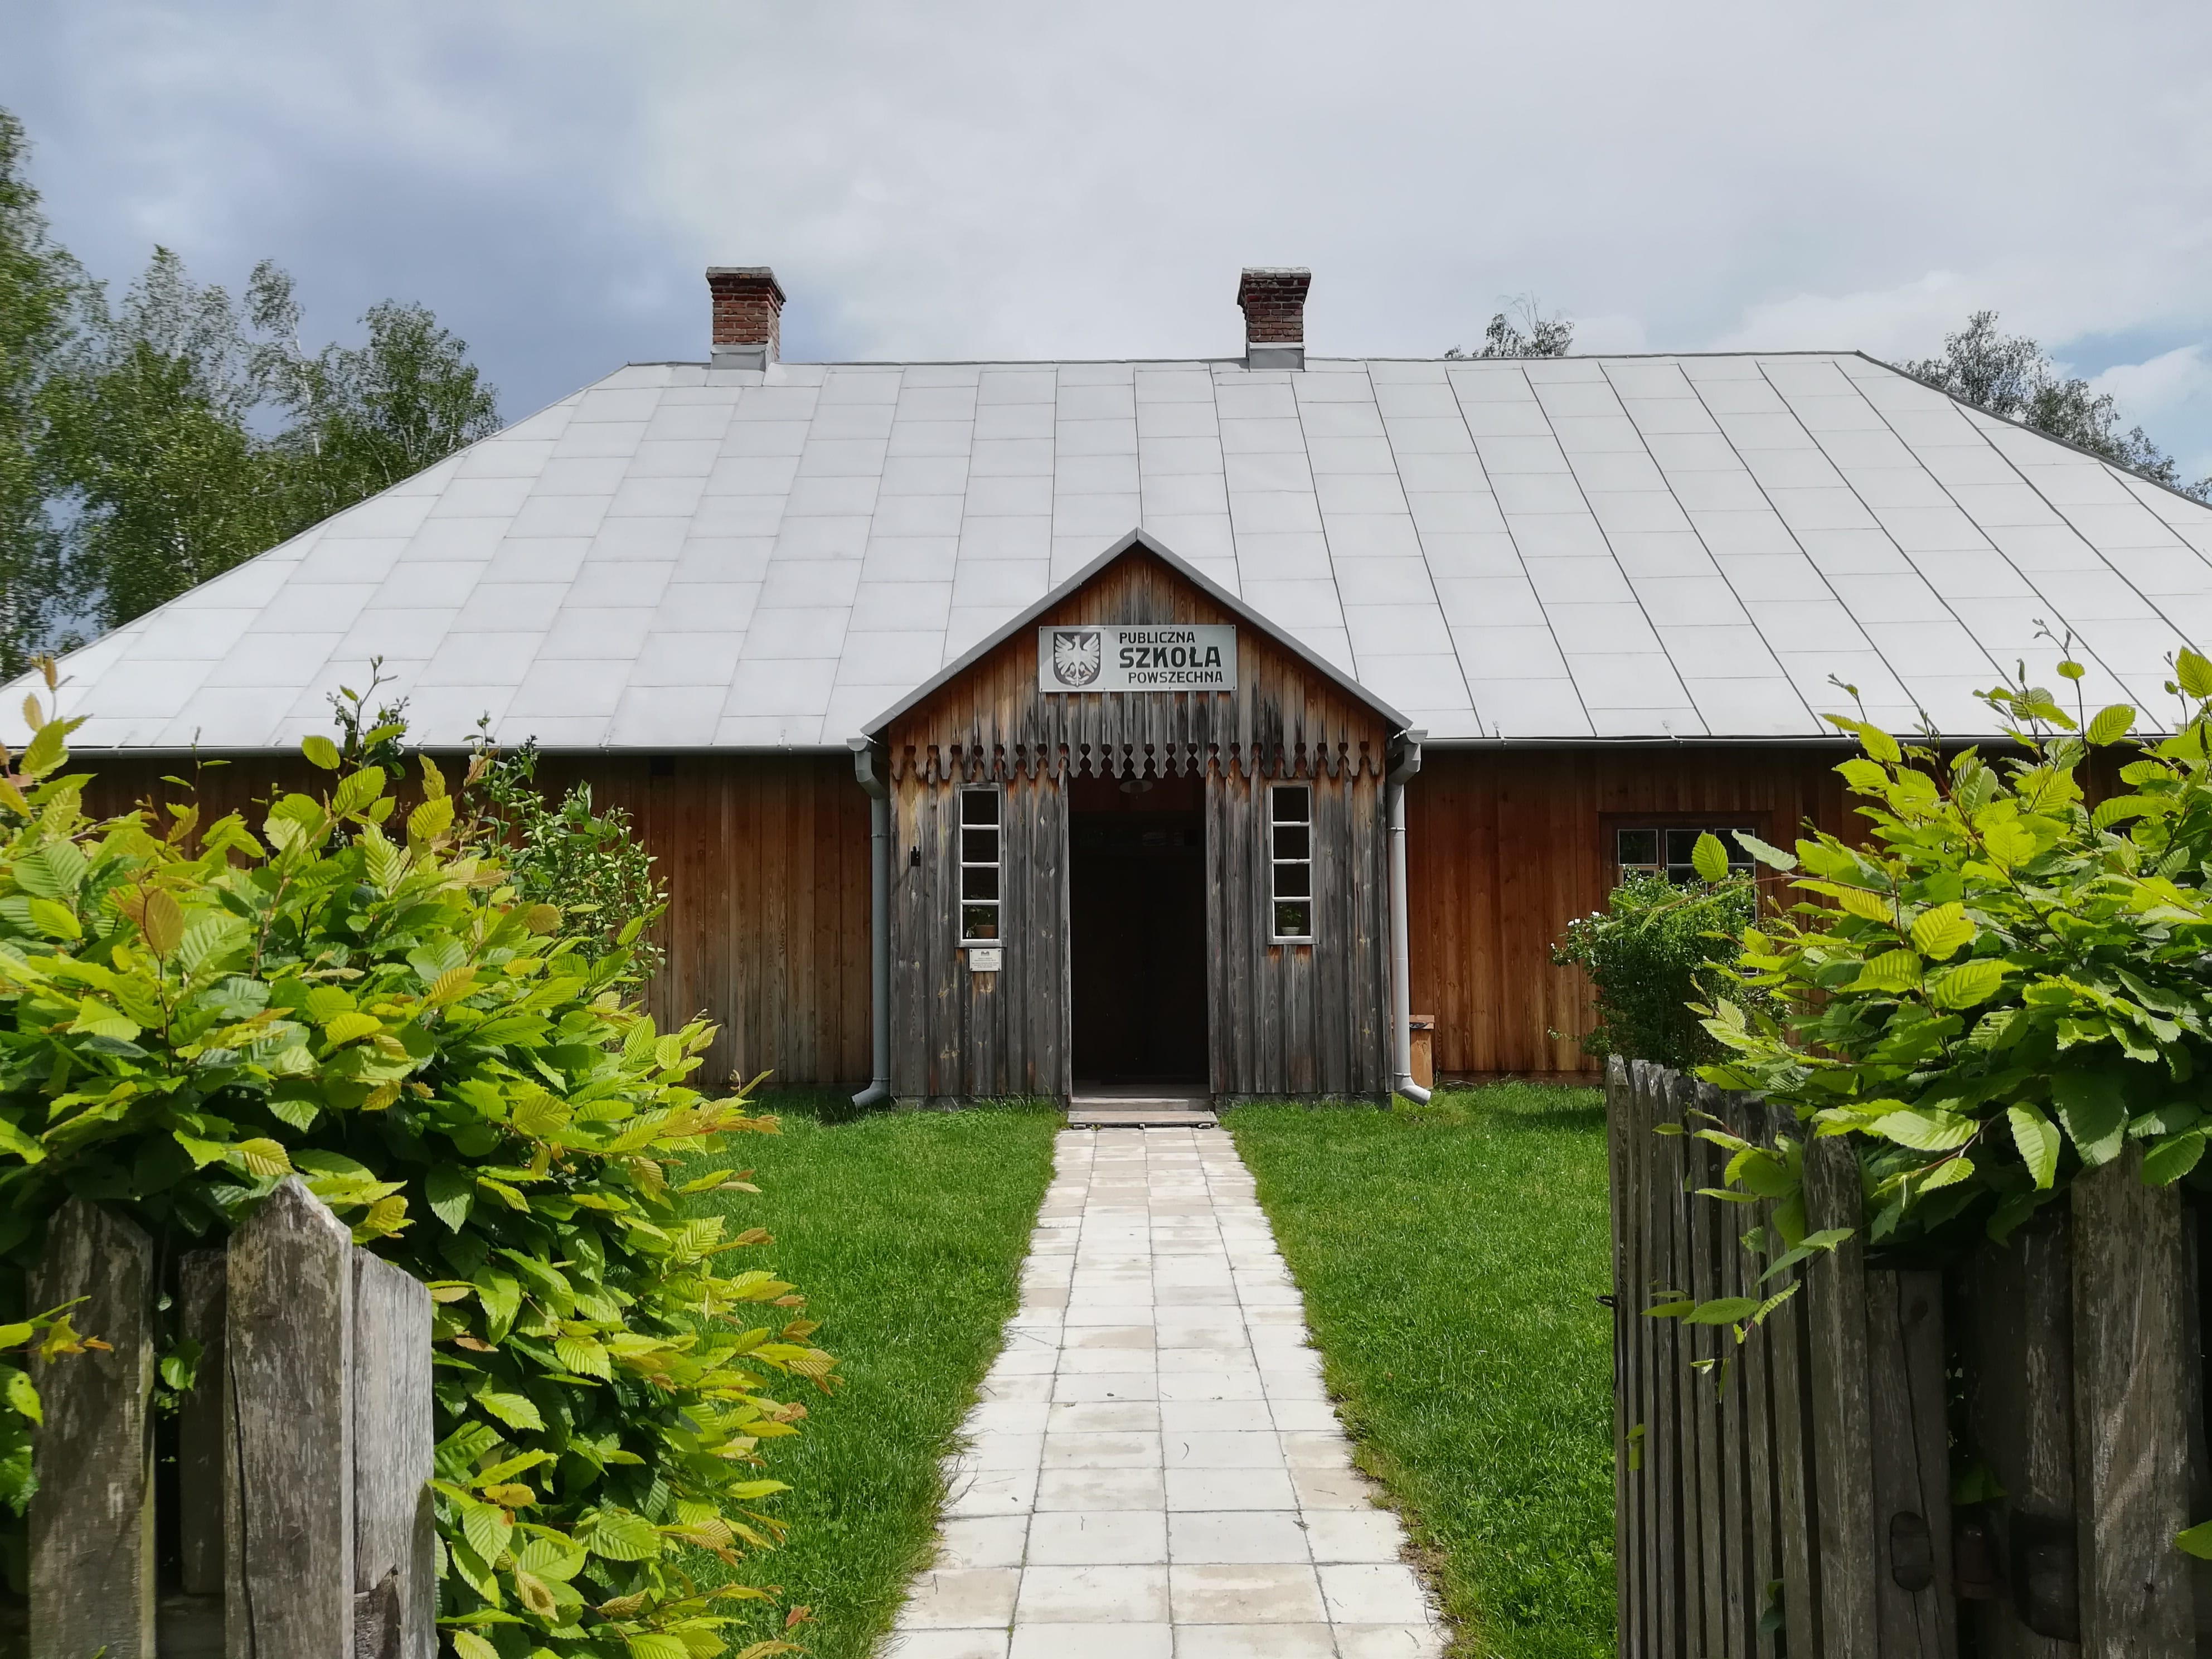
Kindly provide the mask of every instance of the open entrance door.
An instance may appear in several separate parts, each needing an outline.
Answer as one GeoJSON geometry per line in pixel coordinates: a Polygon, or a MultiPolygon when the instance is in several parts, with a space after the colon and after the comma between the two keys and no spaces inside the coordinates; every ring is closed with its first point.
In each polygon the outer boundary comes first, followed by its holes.
{"type": "Polygon", "coordinates": [[[1151,780],[1072,779],[1069,879],[1073,1073],[1079,1092],[1084,1085],[1206,1085],[1209,1079],[1203,781],[1193,776],[1151,780]]]}

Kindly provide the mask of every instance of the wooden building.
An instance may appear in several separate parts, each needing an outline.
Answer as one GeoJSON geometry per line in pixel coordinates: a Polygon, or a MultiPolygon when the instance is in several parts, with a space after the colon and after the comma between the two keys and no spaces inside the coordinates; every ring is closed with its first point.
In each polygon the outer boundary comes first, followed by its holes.
{"type": "Polygon", "coordinates": [[[70,655],[64,699],[112,802],[135,798],[189,752],[231,757],[222,794],[265,794],[327,717],[327,692],[380,657],[425,744],[458,745],[486,714],[501,741],[538,738],[553,786],[578,779],[634,814],[672,892],[656,1012],[720,1022],[716,1067],[921,1102],[1170,1084],[1219,1097],[1379,1097],[1401,1083],[1405,1015],[1431,1016],[1437,1069],[1454,1075],[1583,1070],[1587,988],[1548,961],[1552,943],[1628,868],[1680,868],[1698,830],[1849,829],[1826,711],[1852,702],[1891,728],[1972,740],[1994,726],[1974,695],[2070,632],[2091,700],[2157,708],[2171,651],[2212,645],[2212,510],[2092,456],[1963,405],[1853,353],[1460,362],[1308,358],[1302,338],[1303,272],[1248,272],[1246,351],[1216,362],[799,365],[776,360],[780,286],[752,268],[710,271],[717,336],[708,363],[632,365],[70,655]]]}

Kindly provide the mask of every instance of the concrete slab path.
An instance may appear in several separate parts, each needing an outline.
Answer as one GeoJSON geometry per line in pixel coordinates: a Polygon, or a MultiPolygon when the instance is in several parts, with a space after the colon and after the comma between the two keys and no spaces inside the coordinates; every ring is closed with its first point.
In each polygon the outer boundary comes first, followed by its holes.
{"type": "Polygon", "coordinates": [[[1376,1505],[1324,1394],[1301,1302],[1226,1131],[1173,1128],[1065,1132],[1024,1273],[1024,1298],[966,1428],[969,1449],[953,1463],[938,1564],[918,1577],[885,1651],[888,1659],[1425,1659],[1442,1650],[1442,1635],[1394,1514],[1376,1505]]]}

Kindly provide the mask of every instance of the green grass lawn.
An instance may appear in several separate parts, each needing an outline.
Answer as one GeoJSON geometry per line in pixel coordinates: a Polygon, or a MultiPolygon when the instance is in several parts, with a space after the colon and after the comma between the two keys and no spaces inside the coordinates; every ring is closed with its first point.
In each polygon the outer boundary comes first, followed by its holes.
{"type": "MultiPolygon", "coordinates": [[[[796,1284],[823,1327],[815,1340],[838,1357],[847,1384],[829,1400],[795,1388],[779,1396],[806,1399],[811,1413],[799,1437],[768,1444],[772,1474],[794,1486],[774,1508],[792,1529],[784,1548],[748,1566],[748,1581],[782,1584],[789,1604],[810,1605],[816,1619],[797,1638],[817,1659],[862,1659],[896,1612],[908,1576],[926,1559],[943,1492],[937,1465],[1000,1345],[1000,1325],[1017,1306],[1019,1267],[1049,1173],[1057,1111],[1015,1108],[873,1115],[842,1122],[811,1097],[769,1094],[757,1103],[782,1118],[783,1134],[738,1142],[731,1154],[763,1190],[728,1203],[732,1218],[768,1228],[776,1242],[746,1256],[796,1284]]],[[[750,1638],[771,1633],[765,1617],[750,1638]]]]}
{"type": "Polygon", "coordinates": [[[1225,1117],[1306,1301],[1310,1322],[1363,1466],[1388,1486],[1439,1581],[1459,1635],[1456,1653],[1525,1659],[1582,1659],[1615,1652],[1610,1314],[1594,1299],[1610,1289],[1607,1158],[1602,1100],[1597,1090],[1508,1085],[1443,1094],[1423,1109],[1242,1107],[1225,1117]]]}

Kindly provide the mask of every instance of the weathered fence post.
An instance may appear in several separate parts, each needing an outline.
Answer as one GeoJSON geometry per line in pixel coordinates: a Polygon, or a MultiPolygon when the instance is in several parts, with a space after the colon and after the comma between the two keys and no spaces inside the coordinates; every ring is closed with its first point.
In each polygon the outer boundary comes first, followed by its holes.
{"type": "Polygon", "coordinates": [[[1883,1659],[1953,1659],[1958,1651],[1956,1601],[1954,1594],[1942,1285],[1940,1273],[1928,1271],[1875,1271],[1866,1273],[1869,1376],[1871,1385],[1871,1421],[1881,1425],[1872,1442],[1877,1574],[1875,1587],[1883,1659]]]}
{"type": "Polygon", "coordinates": [[[156,1577],[151,1401],[155,1364],[153,1242],[137,1225],[80,1198],[70,1200],[52,1218],[43,1258],[32,1279],[33,1305],[39,1311],[83,1298],[69,1314],[75,1329],[110,1346],[32,1364],[46,1419],[34,1441],[34,1471],[40,1489],[30,1516],[30,1651],[42,1659],[104,1653],[104,1659],[155,1659],[156,1577]]]}
{"type": "Polygon", "coordinates": [[[185,1254],[179,1264],[178,1325],[180,1338],[198,1344],[199,1356],[194,1387],[182,1400],[178,1414],[179,1538],[183,1590],[186,1595],[219,1600],[224,1592],[223,1426],[226,1417],[225,1255],[220,1249],[185,1254]]]}
{"type": "Polygon", "coordinates": [[[2195,1621],[2189,1563],[2172,1540],[2192,1519],[2187,1513],[2190,1432],[2184,1403],[2193,1395],[2184,1377],[2186,1289],[2191,1281],[2185,1254],[2182,1199],[2178,1188],[2149,1188],[2141,1183],[2142,1146],[2136,1142],[2108,1164],[2079,1176],[2073,1186],[2073,1346],[2082,1650],[2087,1659],[2146,1659],[2193,1651],[2195,1621]]]}
{"type": "Polygon", "coordinates": [[[230,1659],[352,1659],[355,1580],[351,1479],[354,1462],[351,1331],[355,1280],[350,1231],[295,1178],[282,1183],[231,1239],[227,1280],[228,1390],[225,1436],[227,1560],[226,1650],[230,1659]]]}
{"type": "Polygon", "coordinates": [[[2079,1642],[2069,1225],[2064,1209],[2053,1206],[2014,1233],[2005,1245],[1977,1249],[1967,1271],[1966,1374],[1969,1432],[2005,1496],[1992,1505],[1994,1561],[2007,1592],[1978,1603],[1974,1620],[1987,1659],[2066,1659],[2079,1642]]]}
{"type": "Polygon", "coordinates": [[[1855,1659],[1880,1653],[1876,1602],[1871,1407],[1868,1364],[1863,1194],[1858,1162],[1850,1146],[1838,1139],[1814,1139],[1805,1148],[1804,1175],[1808,1229],[1853,1228],[1852,1238],[1807,1263],[1806,1291],[1817,1505],[1818,1547],[1824,1654],[1833,1659],[1855,1659]]]}
{"type": "Polygon", "coordinates": [[[425,1285],[404,1271],[356,1248],[352,1326],[355,1655],[359,1659],[433,1659],[436,1647],[434,1511],[428,1481],[434,1462],[431,1298],[425,1285]]]}

